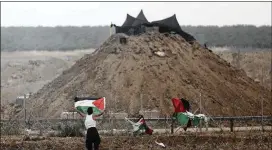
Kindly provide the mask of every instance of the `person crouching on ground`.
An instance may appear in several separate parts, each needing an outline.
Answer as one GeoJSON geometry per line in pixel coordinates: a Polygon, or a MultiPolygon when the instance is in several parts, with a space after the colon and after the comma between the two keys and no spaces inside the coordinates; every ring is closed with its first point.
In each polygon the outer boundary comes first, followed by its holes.
{"type": "MultiPolygon", "coordinates": [[[[101,114],[95,115],[94,116],[93,111],[92,107],[89,107],[87,110],[87,115],[85,117],[85,126],[87,130],[86,139],[86,148],[89,150],[93,150],[93,148],[94,146],[94,150],[99,150],[100,140],[101,142],[99,134],[96,128],[96,118],[102,115],[105,112],[99,113],[101,114]]],[[[82,116],[84,115],[80,113],[82,116]]]]}

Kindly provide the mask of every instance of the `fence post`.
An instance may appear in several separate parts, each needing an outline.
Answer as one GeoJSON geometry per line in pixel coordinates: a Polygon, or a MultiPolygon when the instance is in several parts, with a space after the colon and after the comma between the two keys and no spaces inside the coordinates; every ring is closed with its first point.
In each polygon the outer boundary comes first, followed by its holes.
{"type": "Polygon", "coordinates": [[[174,132],[174,119],[172,115],[171,117],[171,134],[175,133],[174,132]]]}
{"type": "Polygon", "coordinates": [[[199,121],[199,131],[202,132],[202,123],[203,123],[201,119],[199,121]]]}
{"type": "Polygon", "coordinates": [[[113,112],[111,110],[110,115],[109,123],[110,125],[110,131],[111,129],[110,134],[111,135],[113,135],[113,117],[112,119],[113,112]]]}
{"type": "Polygon", "coordinates": [[[230,119],[230,128],[231,132],[233,132],[234,120],[232,119],[230,119]]]}
{"type": "Polygon", "coordinates": [[[262,109],[262,119],[261,120],[262,132],[264,132],[263,119],[263,98],[260,99],[262,99],[261,103],[262,107],[261,105],[262,109]]]}
{"type": "Polygon", "coordinates": [[[166,132],[167,128],[167,123],[166,116],[165,114],[164,120],[164,124],[165,128],[164,126],[166,132]]]}
{"type": "Polygon", "coordinates": [[[205,123],[206,131],[208,131],[208,128],[209,124],[207,119],[205,123]]]}

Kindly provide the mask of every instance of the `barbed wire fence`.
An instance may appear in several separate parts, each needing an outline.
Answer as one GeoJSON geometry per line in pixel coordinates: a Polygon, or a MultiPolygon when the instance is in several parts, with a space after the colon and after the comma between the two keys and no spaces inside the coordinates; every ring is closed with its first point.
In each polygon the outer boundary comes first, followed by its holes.
{"type": "MultiPolygon", "coordinates": [[[[150,138],[154,137],[158,138],[158,136],[171,136],[190,135],[192,134],[196,136],[206,134],[212,135],[217,133],[224,134],[246,132],[246,133],[263,135],[267,133],[271,135],[272,131],[272,116],[256,116],[218,117],[210,116],[203,107],[201,98],[201,94],[191,102],[199,104],[199,108],[195,108],[192,112],[200,111],[208,116],[210,120],[207,126],[203,122],[197,127],[188,128],[186,132],[171,116],[162,115],[160,111],[156,110],[145,110],[146,105],[150,105],[151,101],[146,95],[141,95],[140,105],[141,104],[140,113],[144,115],[147,125],[153,129],[154,133],[150,138]],[[142,102],[143,101],[147,102],[145,106],[142,102]]],[[[21,137],[22,141],[38,141],[43,140],[49,137],[81,137],[84,142],[86,130],[84,126],[84,118],[75,112],[70,111],[64,112],[57,119],[41,118],[42,114],[35,114],[32,108],[23,107],[20,111],[24,113],[23,118],[14,118],[15,114],[19,112],[16,105],[9,113],[5,119],[1,119],[1,135],[7,138],[17,137],[21,137]]],[[[117,139],[123,136],[128,137],[132,137],[132,125],[123,119],[128,116],[129,111],[118,112],[117,104],[118,102],[118,97],[112,97],[111,107],[108,107],[104,115],[97,120],[97,127],[102,137],[113,136],[117,139]]],[[[19,145],[17,143],[16,148],[17,149],[23,148],[23,144],[19,145]]],[[[136,122],[137,118],[128,118],[136,122]]],[[[112,141],[111,145],[116,144],[116,141],[112,141]]],[[[123,147],[128,146],[124,143],[123,147]]],[[[36,107],[43,107],[39,105],[36,107]]],[[[271,144],[271,137],[269,140],[271,144]]],[[[25,102],[23,106],[26,106],[25,102]]],[[[266,148],[270,148],[267,145],[266,148]]]]}

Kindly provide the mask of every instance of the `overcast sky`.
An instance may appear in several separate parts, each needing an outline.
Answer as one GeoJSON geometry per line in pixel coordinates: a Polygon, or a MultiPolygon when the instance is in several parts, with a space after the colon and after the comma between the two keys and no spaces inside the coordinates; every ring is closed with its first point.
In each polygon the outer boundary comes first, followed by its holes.
{"type": "Polygon", "coordinates": [[[122,25],[126,17],[127,13],[135,17],[142,8],[148,21],[160,20],[170,16],[176,14],[180,25],[220,25],[249,24],[258,26],[263,25],[271,25],[271,3],[267,2],[170,2],[139,2],[135,3],[131,2],[99,2],[101,3],[93,2],[1,2],[1,26],[55,26],[59,25],[64,26],[68,25],[77,26],[82,26],[86,25],[90,26],[101,25],[108,25],[112,22],[117,25],[122,25]]]}

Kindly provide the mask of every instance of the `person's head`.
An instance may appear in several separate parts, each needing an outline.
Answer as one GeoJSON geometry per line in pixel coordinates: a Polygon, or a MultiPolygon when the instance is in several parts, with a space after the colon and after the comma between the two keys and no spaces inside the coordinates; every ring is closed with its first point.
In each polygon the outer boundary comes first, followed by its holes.
{"type": "Polygon", "coordinates": [[[93,112],[92,106],[91,108],[90,106],[87,110],[88,115],[91,115],[93,112]]]}

